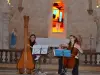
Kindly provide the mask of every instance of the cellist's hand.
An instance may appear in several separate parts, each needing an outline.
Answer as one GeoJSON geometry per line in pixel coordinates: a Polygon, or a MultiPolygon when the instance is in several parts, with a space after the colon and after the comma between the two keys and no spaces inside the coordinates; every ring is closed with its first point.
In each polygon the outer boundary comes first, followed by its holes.
{"type": "Polygon", "coordinates": [[[60,44],[59,47],[59,49],[62,49],[62,44],[60,44]]]}
{"type": "Polygon", "coordinates": [[[73,54],[71,54],[71,57],[75,57],[75,55],[73,54]]]}
{"type": "Polygon", "coordinates": [[[67,44],[60,44],[64,47],[67,47],[67,44]]]}
{"type": "Polygon", "coordinates": [[[68,45],[66,44],[60,44],[59,47],[60,48],[68,47],[68,45]]]}

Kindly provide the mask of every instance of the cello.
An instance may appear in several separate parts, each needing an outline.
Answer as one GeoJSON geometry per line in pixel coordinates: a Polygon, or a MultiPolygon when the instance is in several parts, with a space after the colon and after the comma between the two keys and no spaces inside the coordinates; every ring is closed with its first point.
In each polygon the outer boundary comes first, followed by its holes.
{"type": "Polygon", "coordinates": [[[29,46],[28,47],[29,42],[28,35],[28,28],[29,16],[24,16],[24,51],[23,49],[22,54],[17,64],[17,69],[18,69],[20,74],[25,74],[23,73],[30,74],[31,74],[33,69],[34,69],[35,66],[33,60],[32,54],[29,46]]]}
{"type": "Polygon", "coordinates": [[[62,49],[68,48],[66,49],[71,50],[71,57],[63,57],[63,64],[65,68],[72,69],[74,67],[75,63],[75,57],[78,53],[78,49],[74,47],[74,44],[72,47],[68,46],[70,47],[66,47],[62,46],[62,49]]]}

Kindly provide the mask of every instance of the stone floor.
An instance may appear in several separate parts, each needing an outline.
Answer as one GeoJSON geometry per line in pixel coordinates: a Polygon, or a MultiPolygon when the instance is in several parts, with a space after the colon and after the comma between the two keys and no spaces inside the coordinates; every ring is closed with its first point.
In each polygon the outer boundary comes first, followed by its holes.
{"type": "MultiPolygon", "coordinates": [[[[0,75],[17,75],[21,75],[17,73],[19,72],[16,70],[0,70],[0,75]]],[[[100,72],[96,72],[86,71],[80,71],[79,75],[100,75],[100,72]]],[[[44,71],[44,73],[39,73],[38,75],[58,75],[57,72],[58,71],[44,71]]],[[[71,72],[69,72],[65,75],[71,75],[71,72]]],[[[32,75],[36,75],[38,74],[33,74],[35,73],[31,74],[32,75]]],[[[24,75],[30,75],[28,74],[21,74],[24,75]]]]}
{"type": "MultiPolygon", "coordinates": [[[[100,75],[100,66],[80,66],[79,69],[79,73],[80,71],[79,75],[100,75]]],[[[18,70],[16,70],[16,65],[12,64],[7,65],[9,64],[0,64],[0,75],[21,75],[19,74],[18,74],[18,70]]],[[[38,74],[39,75],[59,75],[57,73],[58,65],[52,65],[48,64],[46,65],[41,65],[41,70],[42,68],[43,73],[38,74]]],[[[71,75],[71,70],[68,70],[68,73],[65,75],[71,75]]],[[[33,74],[35,73],[31,74],[32,75],[37,75],[37,74],[33,74]]],[[[21,74],[24,75],[28,75],[26,74],[21,74]]]]}

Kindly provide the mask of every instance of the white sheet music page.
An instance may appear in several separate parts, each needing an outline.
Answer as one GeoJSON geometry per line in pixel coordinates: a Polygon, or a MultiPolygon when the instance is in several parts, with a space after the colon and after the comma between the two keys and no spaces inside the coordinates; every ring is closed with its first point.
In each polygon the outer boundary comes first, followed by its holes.
{"type": "Polygon", "coordinates": [[[32,50],[32,54],[40,54],[40,51],[42,47],[40,46],[42,45],[34,45],[32,50]]]}
{"type": "Polygon", "coordinates": [[[54,57],[55,55],[55,49],[53,49],[54,57]]]}
{"type": "Polygon", "coordinates": [[[50,46],[46,45],[41,45],[42,49],[41,50],[41,54],[47,54],[48,50],[48,47],[50,46]]]}

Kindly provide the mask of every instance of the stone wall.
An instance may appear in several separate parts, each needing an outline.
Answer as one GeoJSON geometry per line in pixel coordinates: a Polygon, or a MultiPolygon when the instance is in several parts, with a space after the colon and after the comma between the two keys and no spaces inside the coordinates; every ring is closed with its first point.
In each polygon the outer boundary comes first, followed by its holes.
{"type": "MultiPolygon", "coordinates": [[[[88,48],[89,50],[90,46],[89,48],[90,44],[90,40],[89,36],[90,38],[91,34],[94,39],[95,40],[96,37],[96,25],[94,21],[93,20],[93,16],[89,15],[87,11],[89,8],[88,4],[88,0],[67,0],[68,2],[67,1],[68,5],[68,20],[67,18],[68,22],[68,27],[67,25],[68,29],[67,28],[68,32],[67,30],[68,34],[68,35],[73,34],[77,36],[77,35],[81,35],[82,38],[84,42],[83,44],[83,48],[88,48]],[[86,47],[87,46],[89,47],[86,47]]],[[[95,44],[95,41],[94,40],[94,42],[95,44]]]]}
{"type": "MultiPolygon", "coordinates": [[[[33,0],[27,1],[29,0],[23,0],[23,1],[22,7],[24,8],[22,12],[20,12],[18,11],[16,3],[18,4],[17,0],[15,2],[17,3],[12,2],[13,8],[17,8],[14,11],[13,16],[10,22],[9,27],[9,31],[10,33],[12,29],[15,28],[17,29],[17,48],[23,48],[24,40],[23,41],[24,37],[24,31],[23,16],[26,15],[30,16],[29,27],[29,32],[31,33],[35,33],[37,37],[48,37],[48,34],[49,24],[51,24],[51,18],[52,6],[52,2],[55,0],[33,0]]],[[[63,0],[65,4],[65,21],[64,21],[66,28],[66,33],[68,37],[71,34],[73,34],[77,36],[77,35],[81,35],[84,42],[83,47],[84,48],[90,48],[89,46],[90,44],[90,38],[89,38],[91,34],[94,39],[95,40],[96,37],[96,25],[94,21],[93,22],[93,17],[89,15],[87,11],[88,9],[88,0],[63,0]],[[88,47],[86,47],[87,45],[88,47]]],[[[95,8],[95,4],[96,4],[93,0],[93,8],[95,8]]],[[[95,41],[94,40],[94,42],[95,44],[95,41]]]]}
{"type": "Polygon", "coordinates": [[[35,0],[29,0],[31,1],[24,0],[22,6],[24,8],[22,12],[20,13],[17,9],[16,12],[15,11],[14,15],[11,21],[9,27],[10,25],[9,29],[10,33],[13,28],[17,28],[17,33],[18,37],[16,38],[18,38],[17,43],[17,48],[23,48],[23,44],[24,42],[23,43],[24,39],[23,41],[24,37],[24,32],[23,28],[24,30],[23,17],[24,15],[28,15],[30,17],[29,24],[29,32],[31,33],[35,33],[37,37],[48,37],[48,25],[50,20],[49,16],[50,18],[50,14],[52,10],[51,9],[52,4],[52,0],[39,0],[41,1],[35,0]]]}

